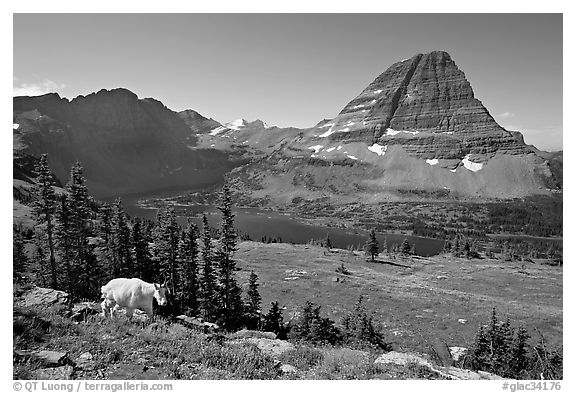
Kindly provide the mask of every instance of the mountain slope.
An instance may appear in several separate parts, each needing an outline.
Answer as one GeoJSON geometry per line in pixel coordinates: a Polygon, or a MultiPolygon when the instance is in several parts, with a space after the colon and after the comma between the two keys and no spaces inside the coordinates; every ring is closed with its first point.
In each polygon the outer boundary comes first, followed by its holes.
{"type": "Polygon", "coordinates": [[[553,162],[527,145],[512,132],[506,130],[499,125],[475,96],[471,86],[448,53],[436,51],[426,54],[418,54],[409,59],[393,64],[344,107],[334,119],[325,120],[295,136],[282,151],[278,151],[264,163],[256,162],[243,168],[236,176],[239,188],[263,200],[285,203],[295,198],[315,199],[328,197],[333,200],[358,200],[370,202],[428,195],[464,199],[511,198],[556,192],[561,186],[561,177],[553,162]]]}
{"type": "Polygon", "coordinates": [[[178,115],[194,133],[199,134],[203,134],[207,133],[216,128],[221,126],[220,123],[210,118],[206,118],[197,112],[191,109],[188,109],[177,113],[178,115]]]}
{"type": "Polygon", "coordinates": [[[55,94],[32,97],[15,97],[13,102],[14,142],[15,155],[27,154],[37,157],[43,153],[48,153],[50,167],[64,183],[68,178],[70,167],[78,160],[83,164],[89,187],[94,194],[99,197],[136,193],[175,187],[191,187],[201,184],[213,183],[222,179],[223,174],[233,167],[226,154],[218,151],[198,148],[195,134],[178,114],[168,109],[159,101],[152,99],[140,99],[133,93],[125,89],[113,89],[78,97],[70,101],[55,94]]]}

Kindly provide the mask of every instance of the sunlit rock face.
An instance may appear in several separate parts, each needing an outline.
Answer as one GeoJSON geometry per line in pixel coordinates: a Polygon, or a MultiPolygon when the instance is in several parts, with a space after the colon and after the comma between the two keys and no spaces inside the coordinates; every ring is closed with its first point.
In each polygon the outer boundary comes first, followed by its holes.
{"type": "Polygon", "coordinates": [[[378,77],[354,99],[344,107],[337,117],[318,127],[315,133],[319,137],[341,142],[362,141],[369,144],[376,143],[383,145],[401,145],[411,156],[428,159],[462,159],[471,153],[471,159],[484,162],[497,152],[508,154],[523,154],[528,152],[525,146],[508,131],[499,126],[480,101],[474,97],[474,93],[464,74],[446,52],[436,51],[425,54],[418,54],[409,59],[394,64],[378,77]]]}

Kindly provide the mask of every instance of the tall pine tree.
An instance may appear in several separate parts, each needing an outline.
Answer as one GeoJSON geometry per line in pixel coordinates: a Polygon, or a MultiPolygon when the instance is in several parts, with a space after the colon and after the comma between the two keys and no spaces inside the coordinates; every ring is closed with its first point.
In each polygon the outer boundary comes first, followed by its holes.
{"type": "Polygon", "coordinates": [[[249,280],[247,294],[247,298],[245,304],[244,311],[246,327],[254,330],[259,328],[261,311],[261,297],[258,290],[259,285],[258,282],[258,276],[253,270],[250,275],[249,280]]]}
{"type": "Polygon", "coordinates": [[[155,258],[160,274],[160,279],[168,279],[169,299],[169,309],[174,314],[180,312],[180,305],[179,300],[176,296],[180,291],[180,280],[178,266],[178,247],[180,236],[180,229],[177,223],[175,211],[173,207],[169,205],[163,213],[158,213],[158,221],[155,236],[155,258]]]}
{"type": "Polygon", "coordinates": [[[182,309],[187,315],[194,316],[198,314],[200,307],[199,299],[200,293],[200,281],[198,265],[198,261],[199,251],[197,242],[198,238],[198,229],[194,223],[190,222],[185,230],[180,244],[179,257],[180,261],[179,265],[181,281],[182,281],[180,298],[181,298],[182,309]]]}
{"type": "Polygon", "coordinates": [[[203,224],[202,235],[202,254],[203,266],[201,282],[202,286],[202,299],[201,303],[202,309],[202,313],[205,319],[209,321],[216,321],[218,315],[217,314],[219,308],[217,276],[213,264],[214,254],[211,241],[211,230],[205,213],[202,220],[203,224]]]}
{"type": "Polygon", "coordinates": [[[241,289],[236,280],[235,273],[238,269],[232,255],[236,252],[237,235],[234,229],[234,215],[232,211],[232,201],[229,187],[225,183],[220,196],[220,204],[219,209],[222,215],[222,220],[220,234],[220,241],[216,256],[219,267],[220,297],[221,303],[221,321],[224,329],[233,330],[239,327],[242,322],[242,308],[241,289]]]}
{"type": "MultiPolygon", "coordinates": [[[[47,244],[49,255],[50,277],[50,287],[54,288],[58,288],[58,273],[55,255],[54,234],[54,216],[56,209],[56,196],[53,188],[54,182],[48,164],[46,154],[42,154],[36,168],[37,175],[34,193],[36,197],[33,206],[35,216],[39,225],[37,228],[40,232],[39,239],[47,244]]],[[[43,243],[38,246],[43,246],[43,243]]]]}
{"type": "Polygon", "coordinates": [[[64,279],[63,281],[65,290],[71,294],[74,292],[74,283],[76,274],[73,269],[73,246],[75,237],[75,233],[73,232],[72,219],[69,200],[67,194],[62,194],[60,197],[60,202],[57,214],[57,241],[61,262],[64,267],[64,279]]]}
{"type": "Polygon", "coordinates": [[[101,223],[101,234],[104,240],[107,246],[110,239],[112,226],[112,210],[107,203],[103,203],[99,210],[100,217],[101,223]]]}
{"type": "Polygon", "coordinates": [[[379,247],[374,228],[370,230],[369,238],[366,244],[366,251],[371,258],[372,263],[373,262],[375,261],[375,257],[379,254],[379,247]]]}
{"type": "Polygon", "coordinates": [[[131,243],[133,248],[135,264],[135,277],[138,277],[147,282],[151,282],[155,281],[155,275],[157,270],[152,260],[147,238],[147,234],[143,227],[142,221],[137,218],[134,222],[132,229],[132,236],[131,243]]]}
{"type": "Polygon", "coordinates": [[[130,245],[130,231],[123,208],[121,199],[119,198],[114,202],[111,232],[113,262],[114,277],[123,277],[130,278],[134,275],[133,260],[130,245]]]}
{"type": "Polygon", "coordinates": [[[72,286],[73,290],[71,294],[73,299],[94,298],[98,297],[102,279],[102,271],[94,254],[93,249],[89,242],[91,235],[91,220],[93,215],[90,206],[90,199],[83,175],[83,169],[80,163],[78,162],[72,167],[70,180],[66,187],[69,194],[71,221],[71,230],[74,235],[72,247],[72,258],[73,264],[72,269],[75,273],[75,281],[72,286]]]}
{"type": "Polygon", "coordinates": [[[24,246],[24,240],[20,232],[15,229],[14,227],[13,232],[13,278],[15,282],[21,281],[24,273],[28,264],[28,258],[25,251],[24,246]]]}

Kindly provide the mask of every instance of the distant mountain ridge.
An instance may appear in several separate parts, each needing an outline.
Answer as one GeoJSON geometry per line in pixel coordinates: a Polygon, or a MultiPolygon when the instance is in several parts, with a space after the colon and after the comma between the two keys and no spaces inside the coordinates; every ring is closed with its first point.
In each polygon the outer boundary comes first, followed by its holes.
{"type": "Polygon", "coordinates": [[[13,101],[13,123],[19,126],[13,130],[15,155],[22,153],[38,157],[41,153],[48,153],[50,165],[56,175],[65,183],[71,166],[78,160],[83,164],[89,187],[96,196],[111,196],[177,187],[188,187],[221,181],[224,174],[234,166],[223,152],[198,148],[196,135],[180,116],[167,108],[159,101],[150,98],[140,99],[127,89],[112,89],[78,97],[70,101],[55,94],[32,97],[15,97],[13,101]]]}
{"type": "MultiPolygon", "coordinates": [[[[525,144],[521,135],[500,126],[476,97],[468,80],[447,52],[435,51],[417,55],[392,65],[345,106],[335,118],[322,120],[315,127],[291,134],[289,141],[283,133],[284,141],[266,140],[266,151],[272,154],[266,161],[255,161],[235,174],[239,189],[246,190],[263,201],[279,203],[327,198],[348,202],[358,200],[373,203],[380,201],[423,197],[469,199],[519,198],[535,194],[551,194],[562,190],[562,170],[557,158],[525,144]]],[[[238,138],[234,143],[263,143],[259,140],[238,138]]]]}
{"type": "Polygon", "coordinates": [[[326,198],[344,203],[354,201],[373,203],[389,200],[425,197],[467,199],[519,198],[535,194],[553,194],[562,190],[562,154],[542,152],[532,146],[526,145],[521,134],[501,127],[476,97],[469,82],[447,52],[435,51],[395,63],[380,75],[345,106],[334,119],[323,119],[316,126],[306,129],[274,127],[260,120],[250,122],[240,119],[223,124],[191,109],[175,113],[153,98],[141,99],[126,89],[102,90],[70,101],[55,94],[14,98],[14,150],[34,157],[47,152],[55,173],[65,182],[69,168],[78,159],[85,165],[88,178],[97,195],[113,195],[176,187],[189,187],[221,181],[226,174],[239,193],[268,205],[326,198]]]}

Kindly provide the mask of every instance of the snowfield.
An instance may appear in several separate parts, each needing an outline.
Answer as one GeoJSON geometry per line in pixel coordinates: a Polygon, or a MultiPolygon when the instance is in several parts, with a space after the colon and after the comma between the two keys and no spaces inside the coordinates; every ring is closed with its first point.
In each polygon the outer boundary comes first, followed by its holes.
{"type": "Polygon", "coordinates": [[[483,165],[482,163],[475,163],[469,160],[471,154],[467,154],[462,160],[462,162],[465,168],[471,171],[476,172],[482,169],[483,165]]]}
{"type": "Polygon", "coordinates": [[[227,128],[223,126],[220,126],[210,131],[209,135],[214,136],[215,136],[224,131],[228,129],[227,128]]]}
{"type": "Polygon", "coordinates": [[[379,155],[377,156],[383,156],[385,153],[387,149],[387,144],[386,146],[382,146],[376,143],[372,144],[374,145],[368,147],[368,151],[369,150],[377,154],[379,155]]]}
{"type": "Polygon", "coordinates": [[[387,136],[392,136],[396,135],[400,133],[408,133],[414,135],[418,134],[420,132],[418,131],[414,131],[398,130],[394,130],[390,128],[387,128],[386,133],[387,136]]]}
{"type": "Polygon", "coordinates": [[[321,149],[322,151],[323,145],[315,145],[308,148],[309,149],[314,150],[314,153],[317,154],[321,149]]]}

